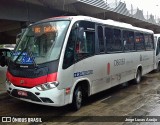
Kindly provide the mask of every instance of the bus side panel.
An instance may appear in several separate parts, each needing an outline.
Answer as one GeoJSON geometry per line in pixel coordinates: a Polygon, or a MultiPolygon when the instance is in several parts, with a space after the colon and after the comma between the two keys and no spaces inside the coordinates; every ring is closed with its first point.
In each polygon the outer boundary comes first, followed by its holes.
{"type": "Polygon", "coordinates": [[[133,57],[128,53],[117,53],[113,54],[104,54],[96,55],[92,57],[82,60],[75,64],[74,73],[74,84],[77,80],[81,79],[85,79],[84,78],[90,79],[91,83],[91,94],[95,94],[96,93],[107,89],[119,84],[130,80],[134,78],[135,73],[139,60],[140,57],[133,53],[135,56],[135,58],[131,58],[133,57]]]}
{"type": "Polygon", "coordinates": [[[154,51],[153,50],[151,51],[146,51],[140,52],[140,61],[142,65],[142,69],[143,67],[142,71],[142,75],[144,75],[148,73],[154,69],[154,51]]]}
{"type": "Polygon", "coordinates": [[[59,84],[58,88],[61,89],[65,89],[64,94],[64,100],[65,104],[71,103],[70,96],[72,96],[73,93],[71,91],[68,93],[66,93],[67,89],[70,89],[71,90],[73,86],[73,80],[74,76],[73,78],[74,74],[73,73],[74,65],[70,66],[69,68],[65,69],[59,69],[58,76],[58,80],[60,84],[59,84]]]}
{"type": "Polygon", "coordinates": [[[119,84],[130,80],[134,78],[134,76],[138,60],[139,60],[139,57],[138,59],[136,55],[134,59],[133,57],[135,54],[130,52],[128,53],[120,53],[110,54],[108,57],[108,59],[111,63],[112,61],[111,70],[111,74],[110,74],[112,86],[118,85],[119,84]],[[130,55],[132,54],[132,56],[130,55]]]}
{"type": "Polygon", "coordinates": [[[75,64],[74,73],[74,84],[77,80],[81,79],[85,79],[84,78],[90,79],[91,83],[91,94],[95,93],[102,90],[106,85],[105,84],[105,79],[106,67],[105,69],[106,65],[104,68],[105,62],[105,57],[100,55],[97,55],[90,57],[82,60],[78,62],[75,64]]]}
{"type": "Polygon", "coordinates": [[[74,73],[74,81],[72,82],[76,82],[78,79],[82,79],[86,77],[88,78],[86,79],[90,79],[91,83],[91,93],[93,94],[112,87],[119,84],[130,80],[135,78],[136,70],[137,72],[137,67],[140,65],[142,65],[143,74],[145,74],[153,70],[153,51],[146,51],[144,52],[140,52],[124,53],[106,54],[96,55],[92,57],[84,59],[79,62],[75,64],[74,73]]]}

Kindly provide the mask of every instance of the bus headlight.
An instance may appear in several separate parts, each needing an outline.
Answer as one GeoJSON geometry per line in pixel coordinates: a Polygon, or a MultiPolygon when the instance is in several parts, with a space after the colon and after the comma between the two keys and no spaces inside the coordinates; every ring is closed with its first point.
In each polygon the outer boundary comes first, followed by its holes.
{"type": "Polygon", "coordinates": [[[55,88],[56,87],[59,85],[59,82],[55,81],[56,82],[50,82],[39,85],[36,87],[38,90],[43,91],[55,88]]]}

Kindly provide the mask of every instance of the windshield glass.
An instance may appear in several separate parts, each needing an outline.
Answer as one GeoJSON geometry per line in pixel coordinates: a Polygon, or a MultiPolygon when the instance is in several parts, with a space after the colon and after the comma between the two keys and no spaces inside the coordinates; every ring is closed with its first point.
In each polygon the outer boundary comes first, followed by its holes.
{"type": "Polygon", "coordinates": [[[17,62],[15,63],[24,64],[32,64],[34,60],[35,64],[39,64],[50,61],[55,60],[59,58],[60,53],[63,43],[65,35],[67,31],[69,25],[69,21],[55,21],[53,22],[47,22],[38,24],[31,26],[26,30],[21,39],[16,47],[12,56],[11,60],[17,62]]]}

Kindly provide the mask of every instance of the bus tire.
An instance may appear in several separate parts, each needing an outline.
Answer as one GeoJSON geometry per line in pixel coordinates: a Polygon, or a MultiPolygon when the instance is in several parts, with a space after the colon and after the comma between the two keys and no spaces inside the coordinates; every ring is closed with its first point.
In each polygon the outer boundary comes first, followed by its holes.
{"type": "Polygon", "coordinates": [[[141,75],[142,77],[141,70],[139,69],[137,69],[137,71],[135,79],[133,79],[133,83],[135,84],[139,84],[141,80],[141,75]]]}
{"type": "Polygon", "coordinates": [[[76,111],[80,109],[82,105],[83,95],[81,86],[77,86],[73,94],[72,108],[75,112],[76,111]]]}

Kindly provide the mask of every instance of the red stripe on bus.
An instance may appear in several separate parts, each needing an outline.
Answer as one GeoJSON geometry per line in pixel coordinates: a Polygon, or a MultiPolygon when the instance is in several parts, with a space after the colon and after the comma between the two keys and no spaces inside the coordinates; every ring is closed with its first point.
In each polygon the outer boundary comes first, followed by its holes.
{"type": "Polygon", "coordinates": [[[13,85],[18,86],[24,87],[31,88],[44,83],[48,82],[52,82],[57,80],[57,72],[55,73],[50,74],[43,76],[35,78],[30,78],[16,77],[12,75],[7,71],[6,75],[8,79],[13,85]]]}
{"type": "Polygon", "coordinates": [[[56,73],[48,74],[47,77],[47,82],[52,82],[57,80],[57,71],[56,73]]]}
{"type": "Polygon", "coordinates": [[[110,75],[110,63],[108,63],[107,66],[107,74],[110,75]]]}

